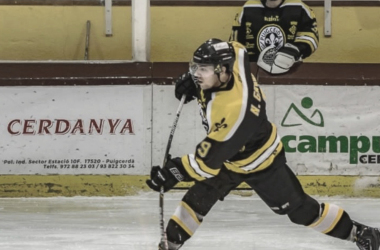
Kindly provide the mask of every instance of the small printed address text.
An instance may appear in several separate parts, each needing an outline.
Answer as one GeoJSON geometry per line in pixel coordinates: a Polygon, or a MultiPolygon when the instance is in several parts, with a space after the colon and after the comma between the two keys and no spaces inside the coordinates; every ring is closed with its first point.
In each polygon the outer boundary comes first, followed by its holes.
{"type": "Polygon", "coordinates": [[[9,160],[2,160],[3,165],[40,165],[44,169],[120,169],[135,168],[134,162],[135,163],[134,159],[54,159],[38,160],[28,159],[18,160],[13,159],[9,160]]]}

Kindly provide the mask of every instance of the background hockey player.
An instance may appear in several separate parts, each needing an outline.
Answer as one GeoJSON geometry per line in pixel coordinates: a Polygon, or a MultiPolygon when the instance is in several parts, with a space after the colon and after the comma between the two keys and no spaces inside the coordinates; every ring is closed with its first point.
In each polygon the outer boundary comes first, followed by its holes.
{"type": "MultiPolygon", "coordinates": [[[[217,39],[210,39],[201,45],[194,53],[189,72],[185,74],[176,81],[175,96],[179,98],[186,93],[188,103],[196,97],[201,111],[201,116],[207,135],[196,147],[194,154],[189,154],[179,158],[168,159],[167,164],[161,169],[158,165],[151,169],[151,178],[146,182],[150,188],[158,192],[162,186],[166,192],[180,181],[195,181],[194,185],[188,190],[166,227],[169,250],[177,250],[193,235],[215,203],[219,200],[223,200],[228,193],[243,182],[247,183],[275,214],[287,215],[293,223],[305,226],[330,236],[355,242],[360,249],[379,250],[380,236],[378,229],[369,227],[353,221],[345,210],[334,204],[320,203],[305,193],[299,181],[286,163],[285,153],[276,126],[267,120],[265,96],[250,71],[248,55],[244,46],[236,42],[223,42],[217,39]]],[[[162,245],[158,249],[164,249],[162,245]]]]}
{"type": "Polygon", "coordinates": [[[273,74],[277,74],[286,73],[296,62],[308,57],[317,50],[319,41],[316,18],[314,12],[304,3],[300,0],[254,0],[245,2],[241,12],[236,15],[230,40],[238,41],[246,47],[251,62],[257,62],[260,67],[273,74]]]}

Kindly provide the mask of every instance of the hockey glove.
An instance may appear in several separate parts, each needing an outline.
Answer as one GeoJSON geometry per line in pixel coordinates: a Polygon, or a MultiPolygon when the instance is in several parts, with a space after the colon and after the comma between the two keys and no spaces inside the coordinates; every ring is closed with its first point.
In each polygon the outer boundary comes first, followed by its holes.
{"type": "Polygon", "coordinates": [[[268,47],[261,52],[259,56],[258,62],[257,64],[266,71],[272,74],[280,74],[288,72],[291,67],[292,67],[294,63],[300,59],[300,53],[298,48],[290,43],[286,43],[284,46],[277,51],[274,47],[268,47]]]}
{"type": "Polygon", "coordinates": [[[175,82],[175,97],[179,100],[181,100],[183,94],[187,95],[186,96],[185,103],[187,103],[195,99],[196,97],[196,85],[193,80],[190,73],[188,72],[178,78],[175,82]]]}
{"type": "Polygon", "coordinates": [[[300,52],[298,48],[290,43],[286,43],[283,47],[279,49],[274,60],[274,63],[272,67],[272,73],[275,74],[279,74],[287,72],[292,67],[295,62],[299,60],[300,56],[300,52]]]}
{"type": "Polygon", "coordinates": [[[166,163],[165,167],[161,168],[160,166],[153,166],[151,170],[150,177],[150,179],[146,181],[147,185],[153,190],[159,192],[161,187],[163,186],[164,188],[164,192],[165,192],[173,188],[177,183],[185,180],[185,178],[184,174],[186,173],[182,173],[174,162],[176,160],[180,160],[180,158],[176,158],[174,159],[168,159],[167,163],[166,163]]]}
{"type": "Polygon", "coordinates": [[[268,47],[267,47],[263,50],[261,52],[258,59],[257,64],[260,67],[266,71],[270,73],[271,73],[273,62],[274,64],[275,55],[276,57],[277,52],[276,48],[274,46],[270,46],[268,47]]]}

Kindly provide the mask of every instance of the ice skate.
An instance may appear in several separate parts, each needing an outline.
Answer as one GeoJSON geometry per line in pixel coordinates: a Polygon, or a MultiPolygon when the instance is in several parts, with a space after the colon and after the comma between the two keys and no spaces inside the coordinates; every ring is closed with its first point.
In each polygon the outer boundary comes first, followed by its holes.
{"type": "Polygon", "coordinates": [[[169,250],[167,249],[166,249],[162,243],[159,243],[158,248],[158,250],[169,250]]]}
{"type": "Polygon", "coordinates": [[[176,250],[181,249],[179,248],[183,245],[178,244],[175,244],[171,242],[168,242],[168,244],[169,248],[167,249],[165,247],[163,242],[160,242],[158,246],[158,250],[176,250]]]}
{"type": "Polygon", "coordinates": [[[356,232],[354,238],[354,242],[355,240],[356,244],[360,250],[379,250],[380,244],[380,234],[379,229],[375,228],[372,228],[353,221],[354,225],[355,227],[356,225],[356,232]]]}

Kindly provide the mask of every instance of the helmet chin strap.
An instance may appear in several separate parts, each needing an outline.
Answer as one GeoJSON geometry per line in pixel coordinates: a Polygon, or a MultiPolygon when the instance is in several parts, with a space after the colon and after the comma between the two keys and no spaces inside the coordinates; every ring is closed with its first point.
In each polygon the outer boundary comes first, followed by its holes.
{"type": "Polygon", "coordinates": [[[214,73],[217,75],[218,79],[221,84],[221,86],[229,82],[230,78],[231,78],[231,74],[229,73],[228,72],[229,76],[226,82],[223,82],[220,77],[220,74],[224,72],[225,74],[227,74],[226,71],[224,71],[222,70],[222,66],[220,65],[217,66],[218,70],[214,73]]]}
{"type": "MultiPolygon", "coordinates": [[[[232,74],[228,73],[229,76],[228,77],[226,81],[224,82],[222,81],[220,77],[220,73],[214,73],[217,75],[218,79],[221,83],[220,87],[221,86],[226,84],[230,81],[232,74]]],[[[227,74],[226,72],[225,74],[227,74]]]]}
{"type": "Polygon", "coordinates": [[[217,75],[218,79],[221,84],[220,86],[224,84],[221,80],[220,77],[220,73],[214,73],[217,75]]]}

